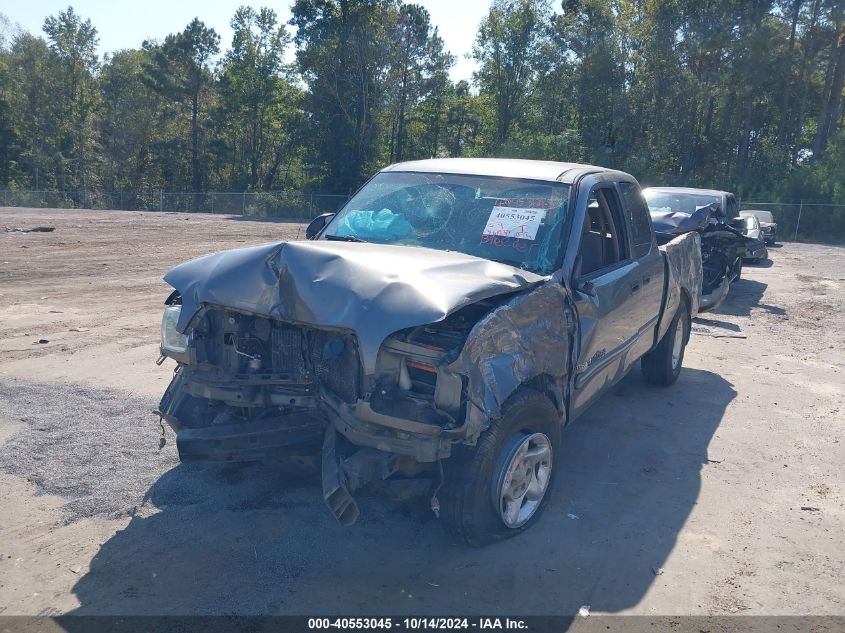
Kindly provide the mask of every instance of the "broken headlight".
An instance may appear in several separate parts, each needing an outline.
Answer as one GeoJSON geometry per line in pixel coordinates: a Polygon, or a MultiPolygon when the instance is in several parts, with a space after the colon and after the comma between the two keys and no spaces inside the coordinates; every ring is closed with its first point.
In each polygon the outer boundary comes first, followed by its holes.
{"type": "Polygon", "coordinates": [[[451,373],[446,369],[447,357],[442,348],[429,344],[415,344],[406,342],[391,336],[384,344],[380,353],[377,367],[388,382],[393,381],[398,388],[398,393],[416,398],[430,401],[439,409],[452,413],[456,412],[461,408],[463,389],[463,378],[459,375],[451,373]]]}
{"type": "Polygon", "coordinates": [[[161,333],[161,342],[160,344],[162,351],[168,351],[174,353],[183,353],[188,349],[189,341],[188,335],[180,333],[176,328],[181,311],[181,305],[171,305],[165,307],[162,320],[161,333]]]}

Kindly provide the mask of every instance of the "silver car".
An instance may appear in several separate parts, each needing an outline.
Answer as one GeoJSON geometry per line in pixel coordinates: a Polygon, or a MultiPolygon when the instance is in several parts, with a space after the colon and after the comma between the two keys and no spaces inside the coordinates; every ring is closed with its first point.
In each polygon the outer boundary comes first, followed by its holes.
{"type": "Polygon", "coordinates": [[[767,245],[773,245],[775,242],[775,238],[777,231],[777,224],[774,220],[772,212],[764,210],[744,210],[740,212],[740,217],[746,218],[749,217],[755,217],[759,223],[764,240],[767,245]]]}
{"type": "Polygon", "coordinates": [[[761,262],[768,259],[768,251],[766,245],[762,228],[756,217],[752,216],[744,216],[733,221],[732,225],[743,233],[746,237],[751,239],[746,244],[746,252],[744,256],[744,260],[755,262],[761,262]]]}

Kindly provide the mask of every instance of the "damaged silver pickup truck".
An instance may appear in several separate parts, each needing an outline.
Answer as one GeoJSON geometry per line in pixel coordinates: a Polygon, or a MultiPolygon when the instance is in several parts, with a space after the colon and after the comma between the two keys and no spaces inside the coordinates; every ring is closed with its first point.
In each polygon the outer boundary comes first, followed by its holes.
{"type": "Polygon", "coordinates": [[[309,240],[267,244],[209,255],[175,267],[164,278],[175,290],[167,300],[162,325],[161,355],[177,360],[176,372],[158,410],[176,433],[180,458],[222,461],[253,460],[282,455],[321,455],[324,500],[338,521],[351,525],[360,514],[352,493],[369,482],[397,475],[432,478],[432,508],[457,535],[476,546],[521,532],[535,521],[549,493],[563,428],[640,361],[646,381],[667,386],[677,379],[701,292],[701,250],[697,233],[688,233],[658,248],[640,187],[631,175],[594,166],[540,161],[481,159],[438,159],[393,165],[379,172],[335,215],[320,216],[308,227],[309,240]]]}

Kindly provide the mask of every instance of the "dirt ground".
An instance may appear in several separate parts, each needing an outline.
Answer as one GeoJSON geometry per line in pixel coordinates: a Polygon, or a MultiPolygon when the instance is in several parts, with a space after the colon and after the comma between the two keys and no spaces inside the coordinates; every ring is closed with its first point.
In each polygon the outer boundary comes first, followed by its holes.
{"type": "Polygon", "coordinates": [[[542,521],[521,537],[480,550],[466,548],[447,537],[417,489],[389,482],[361,497],[362,521],[351,529],[337,525],[323,506],[316,471],[297,472],[283,465],[181,466],[169,430],[162,448],[158,419],[151,414],[172,373],[172,363],[156,366],[162,302],[170,290],[160,278],[175,263],[216,250],[297,237],[302,225],[225,216],[0,208],[0,227],[54,226],[51,233],[0,232],[0,614],[485,614],[570,614],[589,604],[592,613],[845,615],[845,352],[845,248],[794,244],[773,248],[768,264],[746,268],[723,307],[697,322],[679,382],[669,390],[646,386],[637,369],[565,432],[556,490],[542,521]]]}

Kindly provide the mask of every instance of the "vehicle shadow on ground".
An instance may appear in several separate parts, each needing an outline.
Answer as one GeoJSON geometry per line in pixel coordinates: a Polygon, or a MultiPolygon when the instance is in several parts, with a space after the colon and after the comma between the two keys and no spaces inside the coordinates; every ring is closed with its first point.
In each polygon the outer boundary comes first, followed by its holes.
{"type": "Polygon", "coordinates": [[[746,261],[743,263],[743,267],[758,269],[770,268],[774,265],[772,259],[767,259],[759,261],[746,261]]]}
{"type": "MultiPolygon", "coordinates": [[[[693,326],[697,325],[720,328],[731,332],[740,333],[741,329],[739,325],[716,319],[710,319],[698,316],[693,319],[693,326]]],[[[693,333],[695,333],[695,329],[693,329],[693,333]]]]}
{"type": "Polygon", "coordinates": [[[753,309],[762,310],[770,314],[777,315],[785,315],[785,308],[768,304],[761,301],[769,284],[746,278],[742,278],[732,283],[728,296],[720,306],[708,314],[708,316],[722,315],[741,316],[750,316],[753,309]]]}
{"type": "Polygon", "coordinates": [[[149,490],[148,498],[159,510],[150,514],[141,509],[124,528],[103,544],[73,591],[80,604],[73,614],[574,614],[581,605],[591,605],[593,612],[616,612],[636,606],[654,582],[666,582],[654,572],[664,566],[699,497],[702,469],[720,467],[708,459],[708,445],[735,393],[730,383],[710,371],[685,369],[676,385],[668,389],[647,386],[636,369],[565,432],[554,491],[542,520],[521,536],[483,549],[468,548],[446,535],[417,488],[391,483],[359,497],[363,518],[351,529],[336,524],[322,504],[319,483],[314,474],[294,475],[289,468],[259,465],[225,467],[181,465],[163,474],[149,490]]]}

